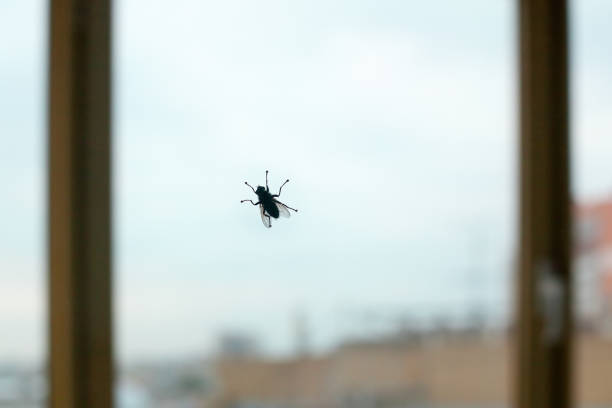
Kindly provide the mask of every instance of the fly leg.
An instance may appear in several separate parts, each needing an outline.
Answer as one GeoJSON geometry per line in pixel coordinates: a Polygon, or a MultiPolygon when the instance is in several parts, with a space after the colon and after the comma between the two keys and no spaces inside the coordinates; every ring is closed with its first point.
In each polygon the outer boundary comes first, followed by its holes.
{"type": "Polygon", "coordinates": [[[279,197],[281,193],[282,189],[282,188],[285,184],[289,182],[289,179],[288,179],[280,186],[279,191],[277,195],[273,195],[273,197],[279,197]]]}
{"type": "Polygon", "coordinates": [[[255,193],[256,193],[255,189],[249,184],[247,184],[249,183],[245,181],[245,184],[250,187],[253,191],[255,193]]]}
{"type": "Polygon", "coordinates": [[[268,182],[268,175],[269,171],[267,169],[266,171],[266,191],[270,192],[269,191],[268,182]]]}
{"type": "Polygon", "coordinates": [[[298,212],[298,210],[288,206],[285,204],[277,200],[274,200],[281,204],[285,207],[292,210],[296,212],[298,212]]]}
{"type": "Polygon", "coordinates": [[[261,202],[254,203],[252,200],[248,199],[246,200],[242,200],[239,202],[243,203],[249,201],[247,202],[251,202],[251,204],[255,206],[255,205],[259,205],[260,203],[261,202]]]}

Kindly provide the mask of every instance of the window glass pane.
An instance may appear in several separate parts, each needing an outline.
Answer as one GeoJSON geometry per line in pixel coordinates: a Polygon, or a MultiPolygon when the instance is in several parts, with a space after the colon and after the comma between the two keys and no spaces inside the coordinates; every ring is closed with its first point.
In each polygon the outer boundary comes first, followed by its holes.
{"type": "Polygon", "coordinates": [[[44,237],[45,198],[44,193],[45,78],[46,38],[45,2],[33,0],[10,0],[0,2],[0,72],[0,181],[2,191],[0,199],[0,334],[0,407],[40,407],[44,401],[44,383],[46,312],[44,237]]]}
{"type": "Polygon", "coordinates": [[[434,406],[509,407],[509,339],[514,285],[511,279],[515,249],[516,73],[514,4],[508,1],[245,1],[185,2],[116,1],[115,164],[117,309],[120,407],[136,400],[146,406],[210,403],[220,407],[241,406],[434,406]],[[244,182],[265,186],[265,169],[270,169],[270,190],[275,193],[287,178],[280,200],[299,210],[265,228],[258,209],[242,199],[258,199],[244,182]]]}
{"type": "Polygon", "coordinates": [[[611,56],[608,50],[608,39],[612,34],[608,16],[612,15],[612,4],[606,1],[582,0],[572,2],[572,45],[571,62],[572,104],[573,190],[575,206],[574,213],[574,273],[576,333],[575,345],[575,382],[578,407],[612,407],[612,390],[608,379],[612,377],[612,163],[612,97],[612,74],[610,70],[611,56]]]}

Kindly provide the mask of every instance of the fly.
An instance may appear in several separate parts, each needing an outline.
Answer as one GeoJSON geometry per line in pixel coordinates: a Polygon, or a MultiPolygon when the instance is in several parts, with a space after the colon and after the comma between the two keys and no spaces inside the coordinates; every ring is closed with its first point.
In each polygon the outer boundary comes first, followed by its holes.
{"type": "Polygon", "coordinates": [[[266,184],[265,189],[263,186],[259,186],[255,189],[245,181],[245,184],[251,188],[258,197],[258,202],[254,202],[251,200],[241,200],[241,203],[247,202],[251,202],[252,205],[259,205],[260,213],[262,221],[265,227],[271,228],[271,218],[278,219],[280,216],[288,218],[290,214],[289,210],[298,211],[297,209],[292,208],[277,200],[281,193],[283,186],[289,182],[289,178],[284,182],[279,189],[279,193],[275,195],[271,194],[268,185],[268,170],[266,170],[266,184]]]}

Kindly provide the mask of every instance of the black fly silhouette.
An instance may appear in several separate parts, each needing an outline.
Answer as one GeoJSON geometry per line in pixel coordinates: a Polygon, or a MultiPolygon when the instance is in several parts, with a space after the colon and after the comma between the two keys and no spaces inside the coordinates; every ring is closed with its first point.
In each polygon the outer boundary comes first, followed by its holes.
{"type": "Polygon", "coordinates": [[[241,200],[241,203],[250,202],[254,205],[259,205],[261,218],[265,227],[271,228],[271,218],[277,219],[281,216],[287,218],[291,216],[289,210],[298,211],[298,210],[290,207],[275,199],[280,196],[282,188],[285,184],[289,182],[289,178],[284,182],[279,189],[278,194],[274,195],[270,193],[268,185],[268,170],[266,170],[266,187],[260,186],[255,189],[245,181],[245,184],[251,188],[258,197],[258,202],[254,202],[251,200],[241,200]]]}

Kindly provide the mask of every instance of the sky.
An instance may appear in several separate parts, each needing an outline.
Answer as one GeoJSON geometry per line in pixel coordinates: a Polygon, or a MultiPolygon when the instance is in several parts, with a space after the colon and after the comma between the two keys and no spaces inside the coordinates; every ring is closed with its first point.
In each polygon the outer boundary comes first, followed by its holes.
{"type": "MultiPolygon", "coordinates": [[[[257,337],[267,353],[291,353],[296,316],[304,316],[314,350],[326,350],[344,338],[383,330],[403,316],[424,322],[445,317],[458,322],[476,308],[487,311],[491,325],[506,323],[512,298],[511,264],[515,247],[516,193],[516,91],[515,12],[512,1],[469,0],[464,2],[348,1],[175,1],[171,7],[162,1],[116,0],[115,5],[114,58],[114,250],[116,343],[120,362],[211,353],[220,334],[237,330],[257,337]],[[275,191],[288,177],[281,199],[300,211],[264,229],[257,209],[239,200],[256,198],[243,181],[263,185],[266,169],[270,170],[270,188],[275,191]]],[[[45,283],[44,252],[46,16],[43,2],[9,0],[0,4],[1,63],[0,177],[5,187],[0,214],[0,326],[10,335],[0,337],[0,363],[11,359],[38,360],[44,355],[45,283]]],[[[610,57],[604,50],[612,7],[607,1],[583,0],[574,6],[572,65],[573,190],[578,200],[607,196],[611,190],[612,115],[610,57]]]]}

